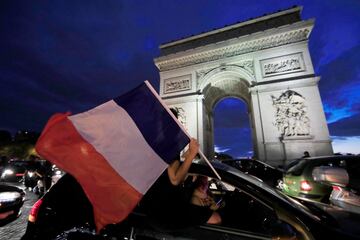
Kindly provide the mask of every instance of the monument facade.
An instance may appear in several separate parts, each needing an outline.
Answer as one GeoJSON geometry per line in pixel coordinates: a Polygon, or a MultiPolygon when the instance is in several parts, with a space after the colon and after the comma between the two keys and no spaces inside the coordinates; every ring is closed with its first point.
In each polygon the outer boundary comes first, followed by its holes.
{"type": "Polygon", "coordinates": [[[206,156],[211,160],[214,155],[214,131],[213,114],[215,105],[221,100],[228,97],[234,97],[243,100],[247,105],[252,136],[254,153],[256,158],[274,165],[283,164],[292,159],[301,157],[304,151],[308,151],[312,156],[332,154],[332,147],[318,87],[320,77],[315,75],[308,47],[309,36],[314,26],[314,19],[305,20],[301,19],[301,6],[289,9],[190,37],[160,45],[161,55],[154,61],[160,72],[160,96],[169,106],[177,109],[179,113],[179,118],[191,135],[197,138],[206,156]]]}

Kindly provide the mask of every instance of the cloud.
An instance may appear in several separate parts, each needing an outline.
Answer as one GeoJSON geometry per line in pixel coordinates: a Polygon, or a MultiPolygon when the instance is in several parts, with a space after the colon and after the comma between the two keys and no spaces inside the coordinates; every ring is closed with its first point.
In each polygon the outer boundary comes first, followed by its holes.
{"type": "Polygon", "coordinates": [[[332,144],[334,152],[337,153],[342,153],[344,154],[349,153],[356,154],[360,154],[360,136],[344,137],[332,136],[332,140],[333,140],[332,144]]]}
{"type": "Polygon", "coordinates": [[[353,116],[339,120],[328,125],[331,137],[332,136],[338,136],[338,137],[342,136],[346,137],[353,136],[360,136],[360,130],[359,126],[360,120],[360,114],[358,114],[353,116]]]}
{"type": "Polygon", "coordinates": [[[239,128],[219,128],[221,127],[215,129],[214,134],[214,138],[215,146],[220,150],[236,158],[237,157],[246,156],[250,156],[249,152],[253,152],[253,148],[251,136],[249,129],[239,128]]]}
{"type": "MultiPolygon", "coordinates": [[[[157,5],[150,1],[124,1],[110,0],[105,3],[101,1],[66,1],[0,1],[0,36],[0,88],[3,92],[0,96],[0,107],[1,111],[0,126],[10,129],[19,129],[40,130],[52,113],[70,110],[75,113],[87,109],[123,93],[145,80],[150,80],[154,87],[158,87],[159,72],[154,65],[153,60],[159,53],[158,47],[161,43],[208,31],[264,14],[287,8],[295,4],[305,5],[302,14],[305,19],[316,17],[316,24],[309,41],[311,54],[316,71],[323,78],[319,84],[331,134],[349,136],[356,131],[357,122],[351,118],[358,119],[359,109],[359,82],[360,26],[360,5],[358,0],[342,1],[338,0],[326,1],[302,0],[276,1],[260,0],[255,2],[233,1],[226,2],[201,0],[197,1],[157,1],[157,5]]],[[[226,149],[234,156],[246,155],[253,148],[246,105],[235,99],[224,99],[215,109],[215,140],[219,147],[226,149]]]]}
{"type": "Polygon", "coordinates": [[[224,153],[232,149],[230,148],[223,147],[216,145],[214,147],[214,151],[218,153],[224,153]]]}
{"type": "Polygon", "coordinates": [[[316,18],[315,26],[310,37],[310,42],[309,42],[313,63],[317,72],[325,65],[336,59],[345,52],[355,47],[359,44],[360,38],[359,34],[357,34],[360,30],[360,22],[356,20],[360,18],[360,6],[359,1],[355,0],[339,1],[335,0],[331,1],[318,1],[317,3],[313,0],[306,0],[299,4],[304,5],[304,10],[302,14],[304,18],[316,18]]]}
{"type": "Polygon", "coordinates": [[[340,120],[346,118],[356,115],[360,113],[360,83],[359,85],[360,77],[360,67],[358,63],[360,54],[360,45],[356,46],[349,51],[345,52],[339,57],[335,59],[321,69],[321,73],[322,77],[319,85],[322,97],[323,98],[324,110],[326,114],[328,123],[332,123],[340,120]]]}

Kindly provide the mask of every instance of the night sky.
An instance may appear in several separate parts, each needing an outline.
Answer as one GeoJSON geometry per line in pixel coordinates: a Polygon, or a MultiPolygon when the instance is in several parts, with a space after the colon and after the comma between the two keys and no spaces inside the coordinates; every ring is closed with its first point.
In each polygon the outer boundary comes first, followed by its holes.
{"type": "MultiPolygon", "coordinates": [[[[303,19],[316,18],[315,27],[310,38],[310,50],[316,74],[322,76],[319,86],[335,151],[359,153],[360,143],[360,0],[313,0],[305,1],[261,0],[230,0],[214,1],[210,0],[154,1],[117,0],[97,1],[31,1],[1,0],[0,7],[0,128],[14,132],[21,129],[40,132],[48,119],[53,113],[69,111],[73,113],[82,112],[124,93],[145,80],[149,80],[157,90],[159,85],[159,73],[152,60],[159,55],[158,45],[164,43],[208,31],[251,18],[299,5],[304,7],[302,14],[303,19]]],[[[252,149],[246,107],[241,101],[231,98],[220,102],[215,109],[215,138],[217,150],[237,157],[251,154],[252,149]]]]}

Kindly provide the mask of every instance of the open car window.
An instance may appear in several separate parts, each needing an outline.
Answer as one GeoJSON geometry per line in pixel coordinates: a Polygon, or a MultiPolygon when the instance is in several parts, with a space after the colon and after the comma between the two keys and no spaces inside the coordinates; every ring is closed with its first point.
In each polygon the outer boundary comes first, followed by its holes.
{"type": "Polygon", "coordinates": [[[253,196],[249,193],[230,184],[213,178],[208,178],[210,195],[211,194],[216,202],[222,202],[222,206],[217,211],[220,215],[222,219],[222,223],[218,227],[224,227],[227,229],[233,229],[233,231],[248,232],[256,235],[272,237],[282,236],[286,236],[290,239],[297,239],[298,233],[291,225],[280,220],[278,218],[275,211],[268,205],[253,196]]]}

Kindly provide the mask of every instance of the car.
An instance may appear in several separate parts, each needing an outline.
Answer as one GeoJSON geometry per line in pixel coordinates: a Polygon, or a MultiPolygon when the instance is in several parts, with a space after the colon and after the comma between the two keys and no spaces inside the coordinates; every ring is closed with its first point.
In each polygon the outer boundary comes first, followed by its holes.
{"type": "Polygon", "coordinates": [[[0,226],[2,226],[10,222],[20,216],[21,212],[21,207],[22,207],[25,200],[25,192],[22,188],[4,183],[0,183],[0,226]]]}
{"type": "MultiPolygon", "coordinates": [[[[173,230],[166,229],[150,220],[146,213],[146,199],[152,198],[147,194],[125,221],[107,226],[98,234],[106,239],[210,239],[337,239],[360,239],[360,215],[343,211],[321,203],[316,204],[291,198],[255,178],[227,165],[219,163],[214,163],[214,167],[223,179],[218,181],[209,166],[193,163],[188,174],[197,176],[199,175],[208,177],[211,183],[210,189],[215,199],[222,199],[225,204],[223,208],[218,210],[222,218],[222,225],[204,224],[183,229],[173,230]]],[[[95,232],[92,207],[81,187],[71,175],[66,174],[35,204],[30,213],[27,228],[22,240],[43,239],[53,239],[60,235],[57,239],[67,239],[68,233],[78,236],[86,233],[85,239],[92,239],[89,235],[95,235],[95,232]]]]}
{"type": "Polygon", "coordinates": [[[332,186],[315,181],[313,177],[313,169],[321,166],[345,168],[349,175],[349,187],[359,191],[360,185],[360,156],[350,155],[334,155],[330,156],[312,157],[301,159],[294,165],[288,169],[283,178],[282,191],[289,196],[328,203],[330,195],[332,191],[332,186]]]}
{"type": "Polygon", "coordinates": [[[29,165],[29,161],[23,160],[12,160],[8,162],[8,163],[2,170],[0,179],[1,181],[10,182],[21,182],[29,165]]]}
{"type": "Polygon", "coordinates": [[[336,167],[321,166],[319,167],[315,167],[313,171],[313,177],[315,181],[332,186],[332,191],[329,200],[332,205],[338,206],[347,211],[355,212],[360,214],[360,192],[357,191],[349,187],[349,175],[345,169],[336,167]]]}
{"type": "Polygon", "coordinates": [[[269,185],[270,186],[275,187],[278,185],[278,181],[282,179],[283,175],[283,171],[282,170],[267,164],[265,162],[253,159],[245,158],[244,159],[224,160],[221,161],[221,162],[231,166],[247,174],[253,175],[269,185]]]}

